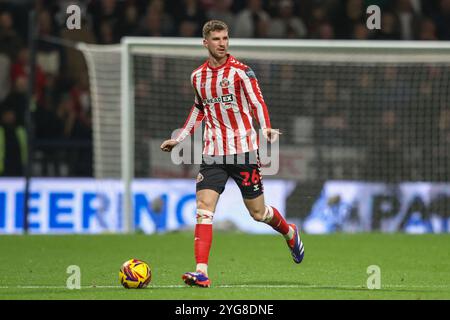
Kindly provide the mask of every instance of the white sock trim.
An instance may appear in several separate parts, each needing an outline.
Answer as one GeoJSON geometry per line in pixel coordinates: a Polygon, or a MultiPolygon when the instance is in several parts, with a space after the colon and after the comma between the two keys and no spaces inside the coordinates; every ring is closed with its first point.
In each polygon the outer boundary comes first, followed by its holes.
{"type": "Polygon", "coordinates": [[[207,276],[208,272],[207,274],[208,265],[203,263],[200,263],[196,265],[196,271],[199,271],[203,273],[207,276]]]}
{"type": "Polygon", "coordinates": [[[287,234],[283,235],[286,240],[291,240],[293,237],[295,233],[295,229],[294,231],[293,227],[289,226],[289,230],[287,234]]]}
{"type": "Polygon", "coordinates": [[[213,220],[214,213],[210,211],[202,209],[197,209],[196,212],[196,216],[197,224],[212,224],[213,220]]]}
{"type": "Polygon", "coordinates": [[[263,222],[268,223],[272,220],[273,216],[273,210],[271,206],[266,205],[266,210],[263,217],[263,222]]]}

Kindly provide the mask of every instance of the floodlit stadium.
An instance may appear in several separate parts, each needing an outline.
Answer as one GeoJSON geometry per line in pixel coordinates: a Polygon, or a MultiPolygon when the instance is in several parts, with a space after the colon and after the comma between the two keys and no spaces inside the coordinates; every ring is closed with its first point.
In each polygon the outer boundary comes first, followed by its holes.
{"type": "Polygon", "coordinates": [[[394,1],[200,0],[116,0],[40,1],[0,1],[0,300],[122,299],[143,300],[259,300],[450,299],[450,1],[398,0],[394,1]]]}

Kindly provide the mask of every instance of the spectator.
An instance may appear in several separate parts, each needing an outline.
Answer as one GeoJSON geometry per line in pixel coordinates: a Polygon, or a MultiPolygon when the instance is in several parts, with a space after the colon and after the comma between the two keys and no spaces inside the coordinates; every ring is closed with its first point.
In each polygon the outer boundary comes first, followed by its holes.
{"type": "Polygon", "coordinates": [[[269,36],[270,24],[270,20],[266,20],[262,19],[260,21],[259,19],[255,25],[255,32],[257,36],[255,37],[260,38],[268,38],[269,36]]]}
{"type": "Polygon", "coordinates": [[[28,82],[26,77],[21,76],[16,78],[13,86],[12,90],[5,99],[3,103],[3,107],[1,108],[13,110],[15,114],[15,120],[18,125],[24,125],[25,117],[25,111],[27,107],[27,94],[28,82]]]}
{"type": "MultiPolygon", "coordinates": [[[[17,79],[21,77],[25,78],[28,82],[29,74],[28,62],[29,58],[29,50],[25,47],[20,49],[17,58],[15,62],[11,68],[11,79],[12,83],[16,83],[17,79]]],[[[44,105],[45,95],[46,77],[41,67],[36,63],[35,78],[35,85],[34,92],[36,101],[38,105],[44,105]]]]}
{"type": "Polygon", "coordinates": [[[396,17],[393,13],[389,12],[385,12],[382,14],[381,21],[381,29],[376,32],[373,38],[373,39],[378,40],[395,40],[400,39],[400,33],[398,21],[396,17]]]}
{"type": "Polygon", "coordinates": [[[364,68],[362,68],[356,72],[360,74],[358,74],[352,86],[351,97],[351,101],[349,104],[351,111],[351,115],[349,118],[352,134],[352,145],[365,147],[371,143],[371,135],[374,130],[376,130],[373,126],[372,120],[378,115],[375,112],[377,104],[375,99],[376,95],[376,86],[373,73],[369,72],[364,68]]]}
{"type": "Polygon", "coordinates": [[[176,25],[175,27],[180,31],[181,30],[180,26],[182,22],[186,21],[190,21],[191,23],[196,25],[196,35],[201,37],[201,28],[206,21],[206,13],[201,5],[198,0],[181,0],[178,5],[173,7],[174,20],[176,25]]]}
{"type": "Polygon", "coordinates": [[[435,13],[432,16],[436,24],[438,37],[441,40],[450,40],[450,0],[440,0],[439,5],[439,10],[435,13]]]}
{"type": "Polygon", "coordinates": [[[335,37],[334,30],[332,25],[328,23],[322,23],[318,28],[318,35],[313,37],[316,38],[326,40],[334,39],[335,37]]]}
{"type": "Polygon", "coordinates": [[[434,87],[432,76],[427,79],[423,79],[418,85],[417,107],[411,109],[408,115],[410,119],[428,119],[423,121],[413,121],[411,124],[410,134],[421,152],[420,161],[417,165],[421,179],[426,180],[433,176],[433,172],[438,168],[435,164],[437,158],[434,154],[437,144],[439,147],[439,122],[440,124],[442,114],[439,112],[443,109],[440,104],[435,102],[435,96],[438,95],[439,89],[434,87]]]}
{"type": "Polygon", "coordinates": [[[197,24],[193,21],[187,20],[185,20],[180,23],[178,35],[179,34],[180,37],[194,37],[199,36],[199,29],[197,24]]]}
{"type": "Polygon", "coordinates": [[[270,27],[269,36],[273,38],[302,38],[306,37],[307,31],[305,26],[302,20],[298,17],[294,16],[294,5],[292,0],[283,0],[278,3],[278,16],[271,21],[270,27]]]}
{"type": "Polygon", "coordinates": [[[57,108],[56,114],[60,120],[63,125],[62,131],[62,135],[59,136],[66,139],[73,138],[74,134],[73,135],[75,124],[77,120],[76,108],[75,108],[73,99],[67,94],[63,95],[59,104],[57,108]]]}
{"type": "Polygon", "coordinates": [[[81,79],[72,87],[70,91],[71,105],[75,114],[76,118],[76,123],[77,127],[75,129],[77,130],[73,136],[80,139],[90,140],[90,133],[92,124],[91,119],[91,108],[89,92],[89,83],[87,77],[81,79]]]}
{"type": "Polygon", "coordinates": [[[369,36],[369,31],[366,25],[361,23],[359,24],[355,24],[353,30],[352,35],[352,39],[359,40],[367,40],[369,36]]]}
{"type": "Polygon", "coordinates": [[[415,11],[411,0],[398,0],[396,7],[396,13],[398,18],[400,29],[400,35],[401,39],[406,40],[413,40],[417,32],[414,27],[418,25],[419,21],[418,13],[415,11]]]}
{"type": "Polygon", "coordinates": [[[101,44],[107,45],[108,44],[114,44],[116,41],[114,34],[113,27],[110,22],[105,20],[106,21],[101,22],[100,28],[98,36],[98,43],[101,44]]]}
{"type": "Polygon", "coordinates": [[[10,89],[11,84],[10,77],[10,60],[8,56],[6,54],[0,53],[0,103],[6,97],[10,89]]]}
{"type": "Polygon", "coordinates": [[[262,0],[247,0],[247,7],[237,14],[233,35],[237,38],[260,38],[267,35],[265,33],[267,30],[267,25],[270,24],[270,18],[268,14],[262,8],[262,0]]]}
{"type": "Polygon", "coordinates": [[[397,66],[390,65],[385,67],[383,76],[381,80],[381,84],[379,88],[378,99],[379,97],[379,105],[388,108],[393,108],[402,109],[408,106],[408,104],[411,98],[411,92],[412,88],[409,84],[402,80],[400,70],[397,66]]]}
{"type": "Polygon", "coordinates": [[[429,18],[424,18],[420,23],[418,38],[418,40],[438,40],[436,27],[433,21],[429,18]]]}
{"type": "Polygon", "coordinates": [[[16,119],[14,111],[10,109],[4,109],[1,111],[0,134],[0,175],[9,177],[18,176],[22,176],[24,172],[24,168],[27,157],[27,147],[26,132],[23,126],[21,126],[16,123],[16,119]]]}
{"type": "MultiPolygon", "coordinates": [[[[48,41],[38,40],[37,63],[42,68],[46,76],[51,76],[56,77],[60,71],[61,53],[61,46],[50,43],[48,41]]],[[[49,11],[44,10],[39,13],[38,18],[38,28],[40,37],[44,37],[48,36],[55,37],[57,36],[52,18],[49,11]]]]}
{"type": "Polygon", "coordinates": [[[160,0],[152,0],[147,9],[147,13],[143,20],[143,23],[138,34],[140,36],[170,36],[175,34],[173,26],[174,25],[172,17],[164,12],[164,2],[160,0]]]}
{"type": "Polygon", "coordinates": [[[344,6],[343,4],[339,10],[342,12],[335,17],[334,26],[335,31],[337,39],[348,39],[352,34],[355,25],[358,24],[365,23],[366,14],[365,12],[365,8],[363,5],[363,0],[346,0],[344,6]]]}
{"type": "Polygon", "coordinates": [[[326,24],[328,30],[328,26],[331,26],[331,32],[325,32],[329,35],[332,33],[333,37],[329,38],[323,38],[326,39],[330,39],[334,38],[334,33],[333,27],[330,24],[328,14],[328,10],[327,12],[328,7],[320,3],[316,2],[310,5],[310,7],[305,4],[307,3],[302,2],[302,6],[300,8],[299,16],[302,17],[306,24],[308,31],[308,36],[311,38],[317,38],[321,39],[320,35],[322,26],[326,24]]]}
{"type": "Polygon", "coordinates": [[[233,3],[233,0],[218,0],[216,1],[215,1],[212,7],[207,11],[207,15],[208,19],[212,19],[224,21],[229,27],[232,31],[234,29],[235,21],[235,14],[231,11],[231,7],[233,3]]]}
{"type": "Polygon", "coordinates": [[[120,43],[120,39],[125,36],[136,36],[139,30],[139,22],[140,18],[137,5],[131,2],[126,5],[123,13],[123,17],[120,20],[115,31],[116,36],[115,41],[120,43]]]}
{"type": "Polygon", "coordinates": [[[409,170],[406,159],[404,159],[403,144],[404,139],[403,134],[405,124],[401,122],[400,118],[395,110],[391,109],[386,109],[375,119],[374,128],[378,129],[372,131],[374,142],[369,147],[369,151],[367,165],[367,178],[370,180],[392,182],[399,182],[405,179],[408,175],[409,170]]]}
{"type": "Polygon", "coordinates": [[[11,61],[14,61],[20,48],[21,48],[23,42],[14,28],[12,15],[8,12],[0,12],[0,53],[4,53],[9,57],[11,61]]]}
{"type": "Polygon", "coordinates": [[[336,80],[326,79],[317,101],[317,115],[316,119],[317,125],[315,126],[316,136],[322,144],[333,144],[340,145],[345,144],[345,139],[347,138],[349,126],[347,111],[343,102],[342,98],[339,94],[338,85],[336,80]]]}
{"type": "Polygon", "coordinates": [[[99,1],[91,1],[88,7],[88,12],[92,20],[92,25],[93,31],[97,39],[100,39],[102,35],[102,25],[106,22],[115,29],[119,23],[120,17],[120,11],[122,13],[121,2],[114,0],[101,0],[99,1]]]}

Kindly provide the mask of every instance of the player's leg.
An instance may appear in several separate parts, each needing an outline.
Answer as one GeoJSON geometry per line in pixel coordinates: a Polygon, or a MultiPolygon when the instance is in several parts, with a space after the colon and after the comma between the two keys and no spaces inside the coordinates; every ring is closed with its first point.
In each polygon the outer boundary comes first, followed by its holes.
{"type": "Polygon", "coordinates": [[[196,195],[197,199],[196,225],[195,230],[194,247],[196,263],[196,271],[203,272],[207,277],[208,273],[207,269],[210,250],[212,242],[212,236],[213,232],[212,227],[214,213],[219,198],[219,194],[217,191],[209,189],[198,190],[196,195]]]}
{"type": "Polygon", "coordinates": [[[203,189],[196,192],[197,201],[196,224],[194,234],[194,251],[196,263],[196,272],[188,272],[184,274],[182,278],[186,284],[193,286],[209,287],[211,283],[208,277],[208,262],[212,240],[213,231],[212,228],[213,217],[218,199],[219,199],[219,194],[217,191],[209,189],[203,189]]]}
{"type": "Polygon", "coordinates": [[[276,231],[283,235],[291,252],[292,257],[296,263],[300,263],[303,259],[304,255],[304,247],[300,237],[298,229],[295,224],[288,224],[286,220],[276,208],[265,204],[263,193],[255,198],[244,198],[244,202],[250,214],[254,220],[268,224],[276,231]]]}
{"type": "MultiPolygon", "coordinates": [[[[275,230],[284,236],[291,251],[294,261],[298,263],[302,262],[304,250],[299,235],[298,228],[293,224],[288,224],[277,208],[265,204],[264,191],[260,169],[260,163],[256,152],[256,163],[251,161],[241,164],[238,164],[228,167],[230,175],[235,181],[240,189],[245,204],[250,214],[254,220],[268,224],[275,230]]],[[[246,158],[251,159],[251,156],[246,156],[246,158]]]]}
{"type": "Polygon", "coordinates": [[[275,230],[284,236],[286,240],[292,240],[295,232],[294,228],[287,223],[287,222],[277,209],[271,206],[265,204],[264,197],[264,193],[254,198],[244,198],[244,202],[250,214],[254,220],[265,223],[269,225],[275,230]]]}
{"type": "Polygon", "coordinates": [[[294,233],[292,229],[278,210],[265,204],[263,183],[260,168],[260,164],[257,153],[246,153],[244,157],[241,158],[245,163],[239,163],[228,166],[229,173],[239,187],[244,200],[244,202],[251,216],[257,221],[264,222],[268,224],[277,231],[290,239],[294,233]]]}
{"type": "Polygon", "coordinates": [[[196,223],[194,235],[194,249],[196,264],[196,271],[185,273],[182,278],[187,285],[194,285],[202,287],[209,287],[211,282],[208,277],[208,261],[212,242],[213,230],[212,226],[215,209],[220,195],[224,190],[226,182],[228,178],[228,174],[221,165],[208,165],[202,164],[197,179],[196,190],[197,188],[196,198],[197,202],[196,223]]]}
{"type": "Polygon", "coordinates": [[[271,206],[265,205],[264,194],[262,194],[254,198],[244,198],[244,202],[250,214],[254,220],[265,223],[269,225],[275,230],[283,235],[288,239],[292,238],[294,232],[287,222],[277,209],[271,206]]]}

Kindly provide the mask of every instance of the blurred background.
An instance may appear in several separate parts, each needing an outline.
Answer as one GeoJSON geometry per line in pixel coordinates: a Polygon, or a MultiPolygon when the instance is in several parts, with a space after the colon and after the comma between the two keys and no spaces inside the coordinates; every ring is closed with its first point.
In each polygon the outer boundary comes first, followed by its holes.
{"type": "MultiPolygon", "coordinates": [[[[118,43],[123,36],[138,36],[201,37],[201,26],[206,20],[216,18],[227,22],[230,27],[232,37],[259,38],[411,40],[450,40],[450,0],[421,1],[417,0],[384,0],[374,1],[352,0],[345,1],[329,0],[282,1],[245,0],[131,0],[127,1],[105,0],[83,1],[63,1],[1,0],[0,5],[0,101],[3,126],[9,121],[19,126],[24,124],[25,94],[28,80],[27,61],[29,51],[27,47],[28,12],[35,5],[38,9],[38,27],[40,36],[48,35],[70,40],[101,44],[118,43]],[[369,31],[365,26],[366,16],[365,10],[369,4],[378,4],[382,10],[382,30],[369,31]],[[69,4],[78,4],[83,11],[82,30],[66,30],[66,9],[69,4]]],[[[36,103],[36,148],[34,174],[41,176],[92,176],[92,133],[88,78],[85,62],[81,54],[70,48],[60,46],[39,40],[37,51],[37,65],[35,95],[36,103]]],[[[25,151],[23,146],[10,146],[1,172],[2,176],[19,176],[24,174],[19,155],[25,151]]],[[[328,82],[327,87],[331,95],[336,83],[328,82]]],[[[395,118],[397,114],[386,114],[385,117],[395,118]]],[[[15,144],[7,138],[5,144],[15,144]]]]}
{"type": "MultiPolygon", "coordinates": [[[[201,27],[208,19],[221,19],[230,26],[231,44],[233,38],[300,39],[339,40],[450,41],[450,0],[279,0],[124,0],[58,1],[0,0],[0,175],[6,177],[24,177],[28,147],[26,141],[25,115],[28,107],[27,92],[29,77],[28,13],[35,8],[38,34],[35,77],[31,109],[34,136],[31,175],[39,177],[94,177],[92,108],[89,73],[83,54],[62,41],[105,45],[118,44],[123,36],[152,37],[201,37],[201,27]],[[72,4],[79,5],[82,13],[82,29],[69,31],[66,26],[66,8],[72,4]],[[381,30],[368,30],[366,8],[373,3],[381,7],[381,30]]],[[[272,124],[284,133],[281,145],[286,147],[279,177],[295,181],[296,185],[286,204],[288,218],[304,220],[311,211],[327,181],[337,180],[391,183],[423,181],[441,183],[449,181],[450,165],[450,80],[449,63],[421,63],[412,65],[390,64],[370,66],[338,64],[328,65],[301,63],[278,63],[275,67],[267,68],[268,63],[255,61],[250,64],[256,72],[272,118],[272,124]],[[295,164],[299,157],[307,158],[308,163],[299,169],[295,164]]],[[[167,128],[175,129],[182,125],[192,100],[188,79],[190,68],[176,69],[176,62],[169,58],[156,61],[162,68],[154,69],[149,61],[135,57],[136,74],[148,72],[137,85],[136,110],[143,115],[136,123],[136,135],[161,141],[171,133],[167,128]],[[179,81],[180,95],[175,104],[164,99],[166,82],[179,81]],[[171,108],[169,116],[156,112],[146,117],[151,107],[149,97],[157,101],[160,106],[171,108]],[[181,70],[187,75],[174,80],[167,77],[171,70],[181,70]],[[148,87],[140,97],[139,85],[148,87]]],[[[176,171],[154,165],[148,156],[136,158],[135,173],[137,177],[154,178],[195,178],[196,171],[189,167],[176,171]]],[[[148,154],[148,145],[137,142],[136,154],[148,154]]],[[[330,208],[341,199],[333,197],[327,202],[330,208]]],[[[339,208],[347,218],[353,209],[339,208]]],[[[191,64],[201,63],[205,58],[200,57],[191,64]]],[[[445,209],[444,215],[449,215],[447,199],[445,209]]]]}

